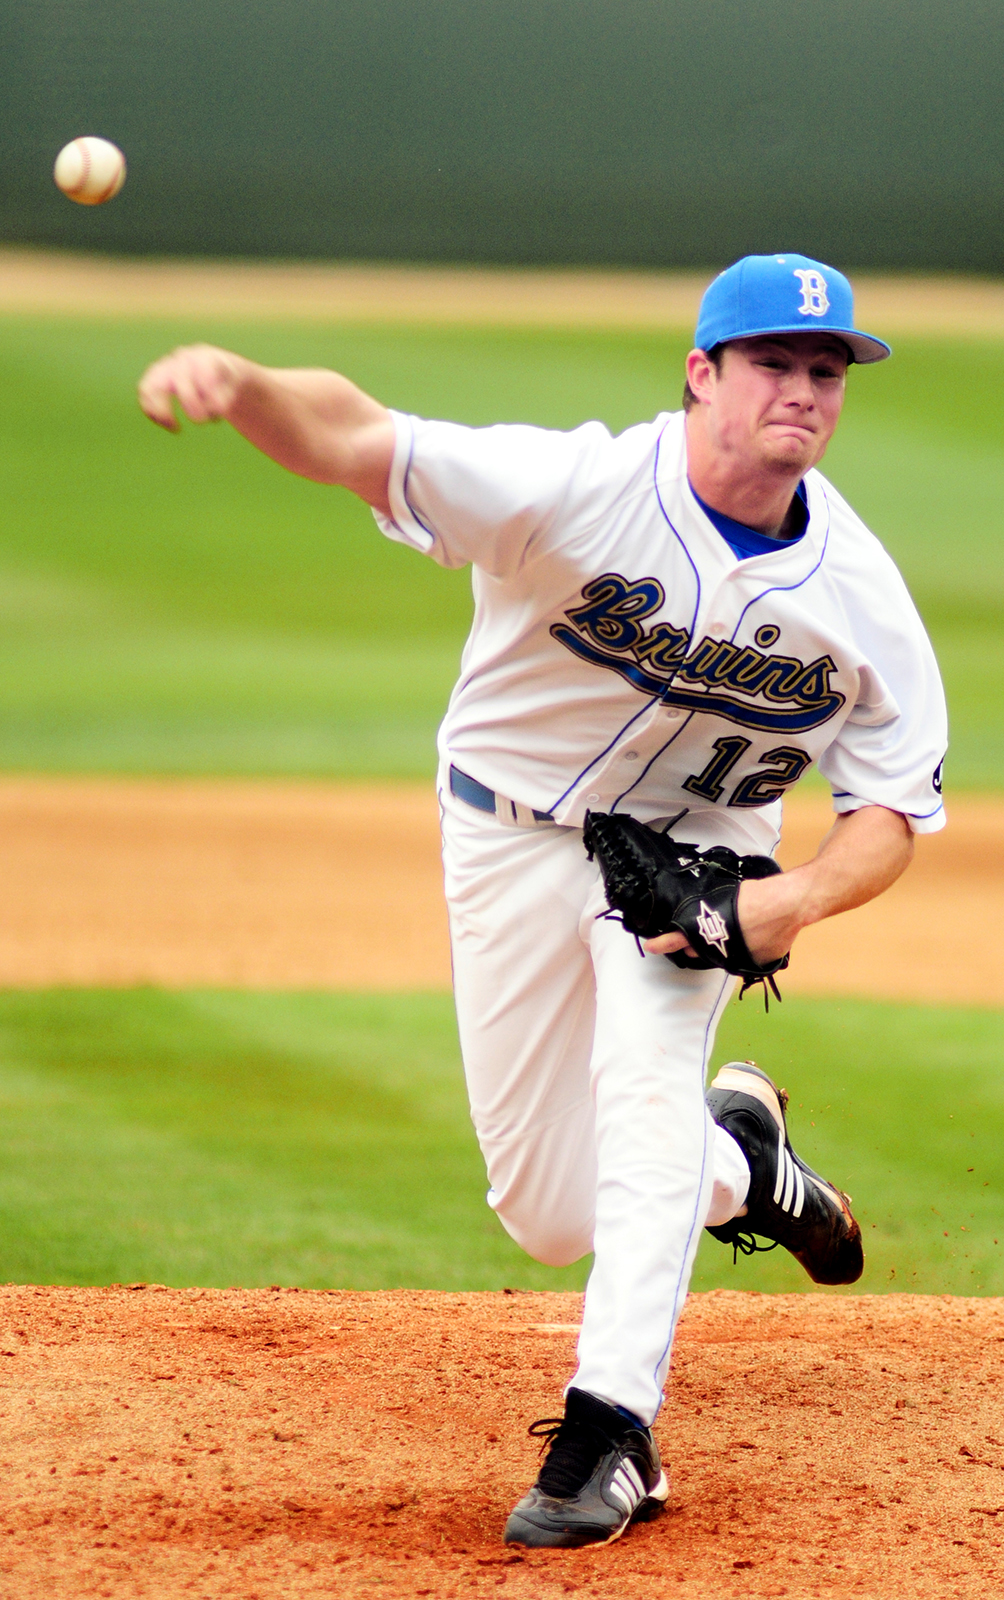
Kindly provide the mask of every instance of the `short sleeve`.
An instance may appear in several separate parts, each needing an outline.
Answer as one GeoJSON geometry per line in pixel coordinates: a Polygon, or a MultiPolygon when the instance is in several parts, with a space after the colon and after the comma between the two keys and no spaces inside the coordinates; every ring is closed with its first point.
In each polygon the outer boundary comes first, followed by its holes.
{"type": "Polygon", "coordinates": [[[593,422],[567,433],[518,424],[475,428],[392,412],[397,438],[389,483],[390,517],[374,512],[379,528],[388,537],[416,548],[448,568],[473,563],[499,577],[514,572],[561,511],[568,512],[594,492],[598,463],[611,439],[603,424],[593,422]]]}
{"type": "Polygon", "coordinates": [[[943,688],[933,649],[911,604],[912,618],[899,615],[900,628],[876,623],[868,646],[871,659],[881,675],[885,711],[880,717],[873,708],[878,695],[862,702],[851,712],[835,742],[823,753],[818,766],[831,785],[835,812],[842,813],[877,804],[904,814],[915,833],[936,832],[946,824],[941,792],[942,767],[947,743],[947,715],[943,688]]]}

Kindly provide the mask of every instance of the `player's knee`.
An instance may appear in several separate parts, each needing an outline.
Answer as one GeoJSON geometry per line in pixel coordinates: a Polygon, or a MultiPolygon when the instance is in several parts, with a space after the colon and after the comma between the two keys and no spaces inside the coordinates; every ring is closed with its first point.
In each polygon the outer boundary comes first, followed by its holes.
{"type": "Polygon", "coordinates": [[[589,1253],[592,1248],[592,1239],[572,1238],[541,1233],[519,1235],[512,1233],[513,1237],[525,1252],[540,1263],[549,1267],[559,1268],[571,1265],[589,1253]]]}
{"type": "Polygon", "coordinates": [[[592,1250],[592,1218],[587,1225],[523,1214],[517,1210],[501,1206],[490,1196],[489,1201],[509,1235],[532,1258],[549,1267],[565,1267],[577,1261],[592,1250]]]}

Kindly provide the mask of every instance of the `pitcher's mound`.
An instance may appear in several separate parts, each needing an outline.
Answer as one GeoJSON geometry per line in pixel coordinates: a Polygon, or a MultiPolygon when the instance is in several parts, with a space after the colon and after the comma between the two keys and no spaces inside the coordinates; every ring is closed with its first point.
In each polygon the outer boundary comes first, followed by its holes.
{"type": "Polygon", "coordinates": [[[537,1457],[525,1425],[560,1410],[561,1389],[571,1373],[579,1295],[174,1290],[138,1285],[128,1289],[0,1288],[3,1508],[0,1512],[0,1592],[6,1597],[234,1597],[240,1600],[297,1600],[304,1596],[546,1596],[717,1599],[743,1596],[990,1597],[1004,1586],[1004,1421],[1001,1416],[1004,1301],[914,1297],[762,1296],[720,1292],[692,1297],[681,1325],[675,1370],[658,1430],[673,1482],[668,1513],[605,1550],[530,1552],[506,1549],[499,1540],[508,1509],[535,1476],[537,1457]]]}

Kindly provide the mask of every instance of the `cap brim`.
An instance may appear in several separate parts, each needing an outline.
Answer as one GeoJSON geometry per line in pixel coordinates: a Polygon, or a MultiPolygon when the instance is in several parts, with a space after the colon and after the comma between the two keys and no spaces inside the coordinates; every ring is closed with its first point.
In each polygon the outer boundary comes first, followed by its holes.
{"type": "Polygon", "coordinates": [[[718,342],[723,343],[736,342],[741,339],[764,337],[774,334],[828,333],[840,339],[850,348],[855,364],[871,364],[887,359],[892,353],[891,348],[885,341],[857,330],[827,326],[807,326],[803,323],[796,326],[770,327],[750,330],[718,342]]]}
{"type": "Polygon", "coordinates": [[[876,337],[853,330],[827,330],[836,332],[850,346],[856,364],[870,364],[887,359],[892,353],[891,347],[884,341],[876,337]]]}

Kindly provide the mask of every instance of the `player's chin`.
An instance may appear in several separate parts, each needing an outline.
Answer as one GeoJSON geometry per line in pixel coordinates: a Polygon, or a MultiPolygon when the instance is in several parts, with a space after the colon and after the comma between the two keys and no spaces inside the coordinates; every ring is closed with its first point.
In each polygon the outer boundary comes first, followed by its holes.
{"type": "Polygon", "coordinates": [[[774,434],[763,441],[763,457],[765,465],[788,472],[796,470],[804,472],[813,466],[819,455],[818,442],[815,435],[801,432],[795,433],[774,434]]]}

